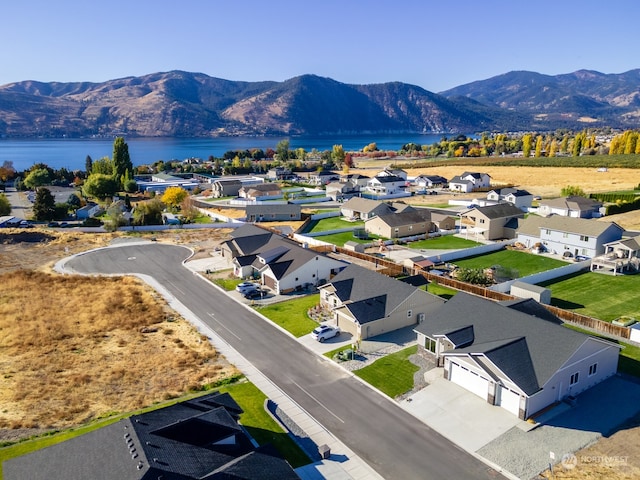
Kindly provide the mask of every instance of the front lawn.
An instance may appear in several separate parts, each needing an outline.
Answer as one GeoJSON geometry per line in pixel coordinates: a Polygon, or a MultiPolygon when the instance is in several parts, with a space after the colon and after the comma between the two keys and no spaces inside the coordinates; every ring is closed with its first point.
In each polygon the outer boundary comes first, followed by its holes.
{"type": "Polygon", "coordinates": [[[314,294],[274,304],[255,307],[259,312],[281,327],[289,332],[296,337],[300,337],[310,333],[319,324],[308,317],[307,312],[310,308],[319,304],[319,294],[314,294]]]}
{"type": "Polygon", "coordinates": [[[236,286],[245,280],[235,277],[231,278],[216,278],[212,280],[215,284],[222,288],[226,291],[231,291],[235,290],[236,286]]]}
{"type": "Polygon", "coordinates": [[[408,248],[417,249],[462,249],[474,247],[481,245],[480,243],[452,235],[443,235],[438,237],[434,237],[409,243],[407,245],[408,248]]]}
{"type": "Polygon", "coordinates": [[[261,446],[269,444],[273,445],[286,460],[295,468],[309,464],[310,460],[287,433],[279,426],[265,410],[264,405],[267,398],[256,386],[249,382],[245,382],[220,388],[220,392],[229,392],[245,412],[239,417],[242,425],[248,432],[261,446]]]}
{"type": "Polygon", "coordinates": [[[457,266],[463,268],[480,269],[484,269],[499,265],[506,269],[512,270],[516,270],[518,274],[518,278],[567,265],[566,262],[545,256],[537,255],[520,251],[510,250],[503,249],[497,252],[460,259],[453,261],[457,266]]]}
{"type": "Polygon", "coordinates": [[[364,225],[364,221],[348,221],[343,218],[345,217],[329,217],[311,222],[309,228],[307,229],[307,233],[328,231],[346,228],[362,228],[364,225]]]}
{"type": "Polygon", "coordinates": [[[591,272],[586,272],[567,276],[541,283],[538,285],[551,289],[552,295],[551,304],[558,307],[609,322],[623,315],[635,317],[640,320],[640,275],[620,275],[614,276],[591,272]]]}
{"type": "Polygon", "coordinates": [[[417,352],[417,344],[392,354],[388,355],[361,369],[353,371],[353,373],[392,398],[407,392],[413,388],[414,384],[413,376],[420,368],[408,360],[408,357],[417,352]]]}

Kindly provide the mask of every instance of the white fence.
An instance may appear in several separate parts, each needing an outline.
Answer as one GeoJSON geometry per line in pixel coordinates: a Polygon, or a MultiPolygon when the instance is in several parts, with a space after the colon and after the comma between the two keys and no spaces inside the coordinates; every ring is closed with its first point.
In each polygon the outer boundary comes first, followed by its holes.
{"type": "Polygon", "coordinates": [[[326,212],[314,214],[311,215],[311,219],[314,220],[318,220],[322,219],[335,217],[339,217],[342,215],[340,211],[336,211],[332,212],[326,212]]]}
{"type": "Polygon", "coordinates": [[[305,235],[302,235],[294,233],[293,236],[294,240],[295,240],[303,245],[320,246],[333,245],[327,242],[322,241],[315,238],[309,237],[305,235]]]}
{"type": "Polygon", "coordinates": [[[571,263],[564,266],[512,280],[495,285],[490,287],[491,290],[498,291],[504,293],[510,293],[511,285],[515,282],[518,281],[533,285],[550,280],[572,274],[590,268],[591,263],[590,259],[582,262],[571,263]]]}
{"type": "Polygon", "coordinates": [[[427,258],[435,263],[444,262],[449,262],[454,260],[501,250],[506,246],[515,243],[515,240],[509,240],[509,241],[487,244],[461,250],[458,250],[447,253],[443,253],[429,257],[427,258]]]}

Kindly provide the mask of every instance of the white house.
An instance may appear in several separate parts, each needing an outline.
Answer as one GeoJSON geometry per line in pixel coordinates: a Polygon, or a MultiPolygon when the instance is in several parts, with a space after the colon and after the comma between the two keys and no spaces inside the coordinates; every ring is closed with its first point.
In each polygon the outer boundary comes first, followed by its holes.
{"type": "Polygon", "coordinates": [[[500,189],[494,189],[487,193],[487,200],[495,203],[502,202],[506,202],[510,203],[524,211],[531,207],[533,200],[533,195],[525,190],[513,188],[504,188],[500,189]]]}
{"type": "Polygon", "coordinates": [[[278,294],[288,293],[312,285],[323,284],[348,265],[347,264],[301,246],[291,240],[252,225],[245,225],[235,230],[232,234],[232,238],[222,243],[222,251],[224,256],[231,256],[235,275],[241,277],[260,277],[262,284],[268,287],[278,294]]]}
{"type": "Polygon", "coordinates": [[[606,243],[621,239],[624,229],[615,223],[554,215],[547,217],[542,217],[535,215],[530,215],[527,219],[521,220],[516,231],[518,242],[529,248],[533,248],[538,244],[542,245],[545,250],[570,257],[581,256],[592,258],[604,253],[606,243]]]}
{"type": "Polygon", "coordinates": [[[453,191],[459,191],[464,193],[468,193],[478,189],[489,188],[490,186],[491,177],[487,173],[471,172],[465,172],[460,175],[453,177],[449,182],[449,189],[453,191]]]}
{"type": "Polygon", "coordinates": [[[366,191],[370,192],[376,195],[391,195],[399,193],[405,193],[407,184],[406,180],[401,177],[393,175],[386,175],[382,176],[378,176],[374,177],[367,182],[366,191]]]}
{"type": "Polygon", "coordinates": [[[555,214],[568,217],[581,218],[589,218],[601,216],[599,211],[603,204],[596,200],[579,196],[565,197],[540,201],[537,213],[542,216],[547,216],[555,214]]]}
{"type": "Polygon", "coordinates": [[[396,168],[391,168],[387,167],[376,175],[377,177],[393,176],[402,178],[405,182],[407,179],[407,172],[402,169],[396,168]]]}
{"type": "Polygon", "coordinates": [[[556,402],[583,392],[616,373],[620,348],[617,344],[563,327],[562,322],[534,300],[529,299],[498,303],[461,292],[450,299],[439,309],[424,319],[415,329],[419,345],[435,357],[436,363],[443,368],[443,377],[478,396],[490,404],[502,408],[525,420],[556,402]]]}
{"type": "Polygon", "coordinates": [[[413,179],[413,183],[416,187],[423,188],[432,188],[446,185],[448,182],[447,178],[437,175],[419,175],[413,179]]]}

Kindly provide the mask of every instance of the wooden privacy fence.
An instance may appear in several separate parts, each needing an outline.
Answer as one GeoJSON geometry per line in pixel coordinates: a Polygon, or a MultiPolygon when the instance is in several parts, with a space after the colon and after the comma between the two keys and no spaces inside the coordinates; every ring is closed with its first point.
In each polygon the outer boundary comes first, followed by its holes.
{"type": "MultiPolygon", "coordinates": [[[[591,329],[601,333],[627,339],[630,339],[630,329],[581,314],[549,305],[543,305],[546,309],[565,322],[591,329]]],[[[517,297],[481,286],[462,282],[454,278],[444,277],[427,272],[418,272],[424,277],[431,282],[496,301],[515,300],[517,297]]],[[[341,247],[335,247],[335,251],[366,261],[381,267],[378,272],[390,276],[398,276],[404,274],[410,274],[406,268],[391,261],[374,256],[345,249],[341,247]]],[[[333,251],[332,245],[325,247],[313,247],[318,251],[333,251]]]]}

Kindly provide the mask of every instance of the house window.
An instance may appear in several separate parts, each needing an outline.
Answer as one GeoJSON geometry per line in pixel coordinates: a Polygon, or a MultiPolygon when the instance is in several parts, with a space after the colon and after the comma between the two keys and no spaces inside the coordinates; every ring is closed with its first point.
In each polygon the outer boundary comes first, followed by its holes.
{"type": "Polygon", "coordinates": [[[409,231],[410,231],[414,228],[413,227],[411,224],[409,227],[409,231]]]}
{"type": "Polygon", "coordinates": [[[411,318],[412,316],[412,310],[407,310],[407,318],[411,318]]]}
{"type": "Polygon", "coordinates": [[[551,233],[552,232],[548,229],[546,229],[545,232],[546,235],[550,235],[551,233]]]}
{"type": "Polygon", "coordinates": [[[572,374],[570,378],[570,385],[574,385],[578,383],[579,377],[579,372],[575,372],[577,373],[572,374]]]}
{"type": "Polygon", "coordinates": [[[436,352],[436,340],[434,340],[428,337],[426,337],[425,344],[425,348],[431,352],[434,353],[436,352]]]}
{"type": "Polygon", "coordinates": [[[566,232],[563,233],[563,238],[568,238],[569,236],[570,235],[566,232]]]}
{"type": "Polygon", "coordinates": [[[589,241],[589,237],[587,236],[582,236],[581,234],[580,239],[580,240],[584,242],[588,242],[589,241]]]}
{"type": "Polygon", "coordinates": [[[394,230],[395,233],[398,233],[399,231],[398,227],[397,229],[396,227],[394,230]]]}
{"type": "Polygon", "coordinates": [[[589,376],[595,375],[597,372],[597,363],[595,363],[589,366],[589,376]]]}
{"type": "Polygon", "coordinates": [[[486,223],[485,222],[485,219],[479,219],[479,223],[482,224],[486,223]]]}

